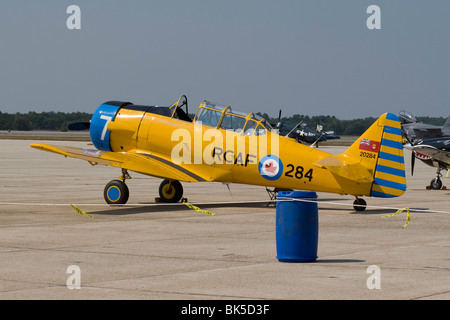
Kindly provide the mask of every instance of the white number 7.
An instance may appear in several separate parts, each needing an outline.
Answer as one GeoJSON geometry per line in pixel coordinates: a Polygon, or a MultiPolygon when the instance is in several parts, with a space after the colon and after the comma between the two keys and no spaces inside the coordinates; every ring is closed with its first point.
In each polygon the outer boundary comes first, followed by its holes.
{"type": "Polygon", "coordinates": [[[110,116],[101,115],[99,119],[106,120],[106,122],[102,132],[101,138],[102,142],[105,138],[106,132],[107,132],[107,128],[109,123],[112,119],[112,117],[110,116]]]}

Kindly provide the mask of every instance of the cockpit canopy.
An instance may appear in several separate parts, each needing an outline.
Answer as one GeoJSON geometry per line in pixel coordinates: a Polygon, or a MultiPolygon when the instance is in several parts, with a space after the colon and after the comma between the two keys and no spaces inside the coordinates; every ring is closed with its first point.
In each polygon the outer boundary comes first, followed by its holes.
{"type": "Polygon", "coordinates": [[[417,119],[410,113],[404,110],[401,110],[399,114],[399,118],[401,119],[402,123],[413,123],[417,122],[417,119]]]}
{"type": "Polygon", "coordinates": [[[232,110],[231,106],[225,106],[204,100],[200,105],[195,116],[194,121],[196,123],[200,123],[203,125],[211,127],[224,129],[238,133],[243,133],[248,136],[253,135],[260,135],[264,134],[268,131],[272,131],[272,128],[266,120],[252,113],[248,114],[232,110]]]}

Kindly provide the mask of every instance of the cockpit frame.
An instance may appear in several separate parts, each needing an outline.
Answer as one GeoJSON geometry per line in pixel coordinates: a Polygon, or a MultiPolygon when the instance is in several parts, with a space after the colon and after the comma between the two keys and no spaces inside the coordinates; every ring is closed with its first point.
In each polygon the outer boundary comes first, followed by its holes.
{"type": "Polygon", "coordinates": [[[205,100],[203,100],[200,104],[194,118],[194,123],[200,123],[203,125],[218,129],[222,129],[236,132],[237,133],[242,133],[247,136],[254,135],[260,135],[264,134],[268,131],[272,131],[272,128],[268,122],[263,118],[253,113],[247,114],[232,110],[231,106],[226,106],[218,104],[205,100]]]}

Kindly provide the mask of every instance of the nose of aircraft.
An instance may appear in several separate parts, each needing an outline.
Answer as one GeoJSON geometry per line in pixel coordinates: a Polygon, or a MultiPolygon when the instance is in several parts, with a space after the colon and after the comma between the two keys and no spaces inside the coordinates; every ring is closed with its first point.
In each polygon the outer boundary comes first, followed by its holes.
{"type": "Polygon", "coordinates": [[[129,102],[110,101],[105,103],[98,107],[93,116],[90,123],[90,134],[91,140],[94,145],[98,150],[107,151],[112,151],[110,145],[110,132],[108,129],[108,124],[113,121],[119,109],[123,106],[130,104],[129,102]]]}

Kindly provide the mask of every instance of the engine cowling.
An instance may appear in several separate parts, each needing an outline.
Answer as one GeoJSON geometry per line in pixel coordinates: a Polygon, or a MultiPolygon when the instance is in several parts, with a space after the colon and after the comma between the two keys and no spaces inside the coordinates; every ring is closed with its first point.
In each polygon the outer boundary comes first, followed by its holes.
{"type": "Polygon", "coordinates": [[[120,108],[131,104],[130,102],[110,101],[99,106],[95,112],[91,120],[90,127],[90,134],[91,140],[94,145],[98,150],[107,151],[111,151],[110,136],[111,133],[108,128],[109,123],[115,119],[116,115],[120,108]]]}

